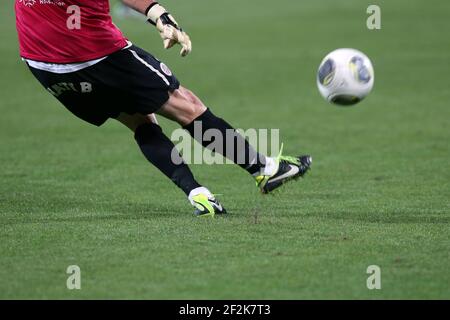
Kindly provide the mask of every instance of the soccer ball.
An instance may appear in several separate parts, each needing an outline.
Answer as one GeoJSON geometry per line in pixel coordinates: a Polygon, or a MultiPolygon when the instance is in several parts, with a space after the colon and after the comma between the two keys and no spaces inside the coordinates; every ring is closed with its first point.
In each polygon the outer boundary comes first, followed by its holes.
{"type": "Polygon", "coordinates": [[[317,77],[317,85],[322,96],[328,101],[337,105],[348,106],[356,104],[365,98],[372,90],[374,83],[374,72],[372,64],[369,58],[363,53],[354,49],[337,49],[326,56],[320,65],[317,77]]]}

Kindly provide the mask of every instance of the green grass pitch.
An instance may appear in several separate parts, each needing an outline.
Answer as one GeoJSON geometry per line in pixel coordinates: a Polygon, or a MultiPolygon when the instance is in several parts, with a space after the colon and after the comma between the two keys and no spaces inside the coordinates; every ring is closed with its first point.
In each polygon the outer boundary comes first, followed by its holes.
{"type": "MultiPolygon", "coordinates": [[[[262,197],[244,171],[232,166],[192,166],[197,177],[217,194],[231,213],[229,217],[210,220],[195,219],[183,194],[143,159],[130,133],[112,120],[99,130],[76,119],[55,101],[32,77],[18,55],[12,0],[0,3],[0,284],[0,298],[113,299],[381,299],[450,298],[450,227],[450,84],[448,1],[397,0],[393,1],[337,0],[163,1],[192,36],[194,49],[191,57],[180,59],[177,50],[164,52],[158,34],[139,20],[114,20],[134,43],[150,51],[169,64],[182,83],[196,92],[215,112],[240,128],[280,128],[286,154],[309,153],[315,158],[312,172],[305,179],[274,196],[262,197]],[[315,87],[316,68],[327,52],[340,47],[353,47],[364,51],[374,62],[377,85],[368,100],[353,108],[338,108],[325,103],[315,87]],[[368,4],[380,4],[382,11],[382,30],[371,31],[366,28],[368,4]],[[81,269],[81,290],[66,289],[66,267],[77,264],[81,269]],[[367,290],[368,265],[381,266],[382,290],[367,290]]],[[[167,134],[177,127],[162,119],[167,134]]]]}

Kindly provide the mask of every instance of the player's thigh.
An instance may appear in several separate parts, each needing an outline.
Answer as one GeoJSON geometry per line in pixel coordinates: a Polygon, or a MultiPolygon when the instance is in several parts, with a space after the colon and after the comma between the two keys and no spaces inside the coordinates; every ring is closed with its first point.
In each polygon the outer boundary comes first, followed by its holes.
{"type": "Polygon", "coordinates": [[[190,90],[182,86],[180,86],[176,93],[173,94],[180,96],[185,99],[194,104],[198,106],[204,106],[204,103],[190,90]]]}
{"type": "Polygon", "coordinates": [[[112,99],[108,101],[109,96],[109,91],[101,83],[95,82],[82,76],[81,72],[59,73],[37,69],[30,67],[29,69],[35,77],[42,85],[49,92],[64,106],[77,117],[87,122],[100,127],[108,118],[112,114],[102,106],[116,101],[116,99],[112,99]]]}
{"type": "Polygon", "coordinates": [[[185,88],[180,86],[180,88],[174,91],[169,95],[169,100],[156,112],[159,114],[169,119],[177,122],[183,126],[188,125],[206,111],[206,107],[203,103],[194,93],[189,90],[185,88]]]}

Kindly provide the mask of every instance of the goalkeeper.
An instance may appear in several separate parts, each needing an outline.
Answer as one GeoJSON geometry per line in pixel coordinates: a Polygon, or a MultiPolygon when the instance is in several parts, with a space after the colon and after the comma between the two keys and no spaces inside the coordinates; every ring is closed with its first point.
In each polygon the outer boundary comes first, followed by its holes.
{"type": "MultiPolygon", "coordinates": [[[[189,90],[182,86],[169,68],[150,54],[129,42],[112,22],[108,0],[69,0],[54,2],[27,0],[16,0],[15,7],[21,57],[37,80],[74,115],[96,126],[100,126],[110,118],[118,120],[133,132],[136,141],[145,157],[185,193],[198,216],[212,216],[227,212],[208,189],[196,181],[188,166],[183,162],[178,152],[173,152],[175,147],[158,124],[155,114],[177,122],[205,147],[210,147],[210,142],[203,140],[203,133],[210,129],[215,129],[222,133],[223,147],[213,150],[229,158],[253,176],[262,193],[270,193],[284,183],[304,175],[311,165],[311,157],[282,157],[270,158],[260,154],[237,132],[231,137],[225,133],[233,129],[227,122],[216,116],[189,90]],[[194,128],[201,128],[202,132],[194,132],[194,128]],[[202,126],[194,126],[199,121],[202,126]]],[[[192,44],[189,36],[163,6],[152,0],[123,0],[124,4],[147,16],[150,23],[154,25],[160,34],[165,48],[180,46],[182,57],[187,56],[192,50],[192,44]]]]}

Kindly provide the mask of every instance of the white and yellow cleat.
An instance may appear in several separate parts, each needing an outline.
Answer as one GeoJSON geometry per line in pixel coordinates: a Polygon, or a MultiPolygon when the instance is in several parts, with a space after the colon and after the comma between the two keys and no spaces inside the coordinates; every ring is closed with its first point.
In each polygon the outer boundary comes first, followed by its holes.
{"type": "Polygon", "coordinates": [[[193,189],[189,195],[189,200],[195,208],[195,215],[199,217],[213,217],[217,214],[225,214],[227,213],[225,209],[215,198],[213,194],[207,189],[203,187],[193,189]]]}

